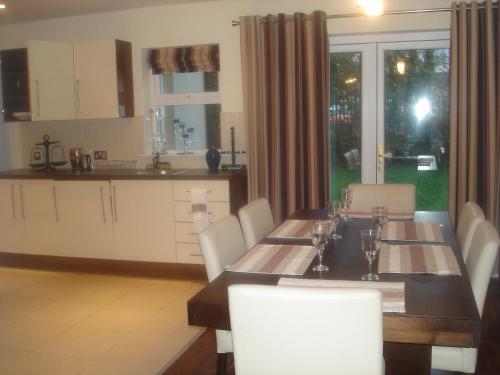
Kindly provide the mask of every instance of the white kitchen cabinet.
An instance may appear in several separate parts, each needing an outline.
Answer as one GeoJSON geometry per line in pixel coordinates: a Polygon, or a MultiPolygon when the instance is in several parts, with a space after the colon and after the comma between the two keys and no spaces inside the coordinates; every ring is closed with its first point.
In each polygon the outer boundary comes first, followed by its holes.
{"type": "Polygon", "coordinates": [[[75,42],[73,46],[74,54],[76,100],[77,118],[82,119],[133,117],[133,92],[132,81],[131,48],[130,43],[116,40],[104,40],[102,41],[89,41],[75,42]]]}
{"type": "Polygon", "coordinates": [[[48,180],[19,180],[17,187],[19,190],[20,199],[21,231],[21,252],[30,254],[49,255],[58,255],[59,239],[57,235],[57,222],[58,214],[54,191],[54,181],[48,180]]]}
{"type": "Polygon", "coordinates": [[[59,255],[72,257],[113,259],[113,233],[110,198],[110,186],[109,181],[55,181],[55,194],[58,211],[58,234],[60,241],[60,248],[59,255]]]}
{"type": "Polygon", "coordinates": [[[175,231],[174,218],[173,181],[111,181],[113,208],[113,232],[114,254],[115,259],[162,262],[176,262],[175,231]]]}
{"type": "Polygon", "coordinates": [[[5,252],[11,252],[16,253],[21,251],[21,246],[20,225],[21,215],[18,191],[16,180],[0,180],[0,251],[5,252]]]}
{"type": "Polygon", "coordinates": [[[28,64],[30,95],[31,117],[32,121],[54,120],[76,119],[74,80],[73,51],[72,43],[66,42],[32,41],[27,42],[28,54],[28,64]]]}

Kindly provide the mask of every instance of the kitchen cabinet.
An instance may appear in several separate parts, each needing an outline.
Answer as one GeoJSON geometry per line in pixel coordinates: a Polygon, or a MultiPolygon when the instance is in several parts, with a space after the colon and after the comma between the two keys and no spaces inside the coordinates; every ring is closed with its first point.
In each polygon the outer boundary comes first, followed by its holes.
{"type": "Polygon", "coordinates": [[[176,262],[173,190],[173,181],[128,181],[111,181],[111,192],[113,204],[113,246],[115,259],[160,262],[176,262]]]}
{"type": "Polygon", "coordinates": [[[21,218],[20,231],[22,240],[20,252],[31,254],[48,255],[58,255],[59,239],[57,235],[58,213],[58,209],[54,191],[54,182],[50,180],[19,180],[17,187],[19,192],[20,212],[21,218]]]}
{"type": "Polygon", "coordinates": [[[77,118],[81,119],[134,117],[132,70],[131,43],[117,40],[106,40],[102,41],[85,41],[73,43],[74,57],[77,118]]]}
{"type": "Polygon", "coordinates": [[[18,188],[15,180],[0,180],[0,251],[17,253],[21,251],[21,246],[20,225],[21,215],[18,191],[18,188]]]}
{"type": "Polygon", "coordinates": [[[28,49],[28,62],[31,116],[32,121],[55,120],[67,120],[76,118],[74,80],[73,51],[72,43],[64,42],[36,41],[30,41],[27,43],[28,49]]]}
{"type": "Polygon", "coordinates": [[[108,181],[56,181],[54,188],[58,217],[59,256],[108,259],[113,259],[113,231],[110,198],[110,186],[108,181]]]}
{"type": "Polygon", "coordinates": [[[21,49],[13,49],[0,51],[0,72],[2,83],[2,99],[3,105],[2,109],[3,117],[3,121],[17,121],[21,118],[13,114],[23,114],[23,119],[29,119],[30,106],[29,99],[28,77],[27,56],[27,51],[25,47],[21,49]]]}

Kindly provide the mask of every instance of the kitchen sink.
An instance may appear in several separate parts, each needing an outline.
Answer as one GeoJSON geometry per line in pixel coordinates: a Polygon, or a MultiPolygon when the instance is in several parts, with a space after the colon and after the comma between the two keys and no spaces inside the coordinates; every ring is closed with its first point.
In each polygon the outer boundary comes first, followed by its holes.
{"type": "Polygon", "coordinates": [[[158,175],[164,175],[168,176],[177,175],[181,174],[187,171],[187,169],[174,169],[172,170],[136,170],[135,173],[139,175],[149,175],[153,176],[158,175]]]}

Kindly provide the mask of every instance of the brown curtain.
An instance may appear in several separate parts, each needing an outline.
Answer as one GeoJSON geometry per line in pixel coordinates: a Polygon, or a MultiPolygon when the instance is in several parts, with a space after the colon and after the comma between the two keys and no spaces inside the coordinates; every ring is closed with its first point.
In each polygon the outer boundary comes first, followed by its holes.
{"type": "Polygon", "coordinates": [[[292,16],[281,15],[240,17],[242,70],[244,102],[244,117],[247,134],[247,153],[249,200],[265,197],[269,200],[276,222],[280,222],[298,209],[324,207],[329,190],[328,123],[329,97],[329,49],[325,13],[316,10],[312,15],[296,14],[292,16]]]}
{"type": "Polygon", "coordinates": [[[449,212],[455,223],[460,215],[460,210],[467,201],[477,202],[483,209],[487,218],[499,228],[499,195],[500,191],[498,170],[500,157],[500,83],[500,48],[499,9],[490,0],[478,4],[475,0],[468,6],[465,2],[452,3],[451,24],[450,130],[449,212]]]}
{"type": "Polygon", "coordinates": [[[195,72],[214,72],[220,70],[219,61],[219,45],[197,45],[188,47],[172,47],[153,49],[149,50],[149,62],[154,74],[178,73],[195,72]]]}

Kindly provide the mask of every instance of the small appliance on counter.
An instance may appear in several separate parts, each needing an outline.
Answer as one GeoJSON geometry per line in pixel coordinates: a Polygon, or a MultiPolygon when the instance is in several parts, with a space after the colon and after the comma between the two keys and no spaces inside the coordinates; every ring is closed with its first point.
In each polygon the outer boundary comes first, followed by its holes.
{"type": "Polygon", "coordinates": [[[47,171],[55,170],[57,166],[62,166],[66,164],[64,149],[62,145],[60,145],[58,141],[50,141],[50,137],[47,135],[43,135],[43,142],[35,144],[35,147],[31,151],[31,162],[30,166],[35,169],[47,171]]]}

